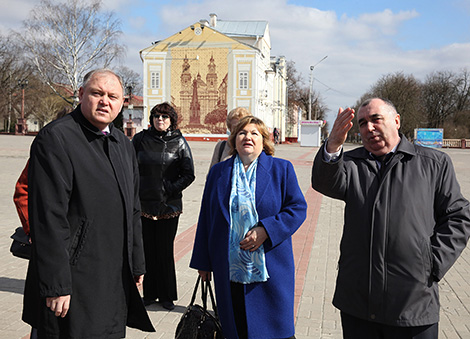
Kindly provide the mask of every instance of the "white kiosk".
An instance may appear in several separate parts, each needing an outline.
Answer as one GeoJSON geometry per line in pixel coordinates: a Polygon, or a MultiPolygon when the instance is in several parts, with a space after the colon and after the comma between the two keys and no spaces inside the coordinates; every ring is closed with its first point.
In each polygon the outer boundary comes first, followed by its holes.
{"type": "Polygon", "coordinates": [[[302,120],[301,123],[301,131],[300,146],[320,147],[321,143],[321,129],[324,124],[324,120],[302,120]]]}

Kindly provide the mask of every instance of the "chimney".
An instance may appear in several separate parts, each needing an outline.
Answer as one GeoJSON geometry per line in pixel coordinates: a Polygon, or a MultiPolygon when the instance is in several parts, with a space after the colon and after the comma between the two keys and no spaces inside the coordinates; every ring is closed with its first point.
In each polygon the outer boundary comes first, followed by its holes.
{"type": "Polygon", "coordinates": [[[210,26],[215,28],[217,25],[217,15],[214,13],[212,13],[208,16],[210,16],[210,26]]]}

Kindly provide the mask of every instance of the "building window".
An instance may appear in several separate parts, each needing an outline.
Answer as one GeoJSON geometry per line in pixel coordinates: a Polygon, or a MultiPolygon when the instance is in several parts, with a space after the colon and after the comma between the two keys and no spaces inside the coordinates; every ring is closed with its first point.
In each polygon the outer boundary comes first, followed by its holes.
{"type": "Polygon", "coordinates": [[[159,89],[160,87],[160,72],[151,72],[151,89],[159,89]]]}
{"type": "Polygon", "coordinates": [[[248,72],[239,72],[239,89],[248,89],[248,72]]]}

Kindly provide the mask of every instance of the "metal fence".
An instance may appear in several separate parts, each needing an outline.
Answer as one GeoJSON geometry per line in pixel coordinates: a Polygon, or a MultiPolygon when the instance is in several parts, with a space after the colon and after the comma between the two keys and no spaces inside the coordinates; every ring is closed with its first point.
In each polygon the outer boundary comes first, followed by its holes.
{"type": "Polygon", "coordinates": [[[445,148],[470,148],[470,139],[443,139],[443,143],[442,147],[445,148]]]}
{"type": "MultiPolygon", "coordinates": [[[[470,149],[470,139],[443,139],[442,148],[455,148],[470,149]]],[[[347,142],[360,144],[362,143],[360,137],[356,136],[348,136],[347,141],[347,142]]],[[[411,143],[414,140],[410,140],[411,143]]]]}

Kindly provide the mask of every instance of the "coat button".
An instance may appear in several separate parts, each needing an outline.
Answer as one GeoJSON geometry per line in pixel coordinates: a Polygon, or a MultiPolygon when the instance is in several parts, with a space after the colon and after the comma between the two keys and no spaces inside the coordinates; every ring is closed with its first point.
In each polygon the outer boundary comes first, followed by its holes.
{"type": "Polygon", "coordinates": [[[371,319],[375,319],[376,315],[375,317],[375,314],[371,314],[370,317],[371,319]]]}

